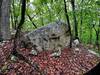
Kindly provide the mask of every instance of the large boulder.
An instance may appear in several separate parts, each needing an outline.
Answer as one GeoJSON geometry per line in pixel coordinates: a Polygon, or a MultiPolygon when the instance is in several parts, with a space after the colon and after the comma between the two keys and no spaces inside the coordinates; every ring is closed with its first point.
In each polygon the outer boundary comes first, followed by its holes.
{"type": "Polygon", "coordinates": [[[46,26],[44,26],[35,30],[32,31],[27,34],[24,35],[25,41],[26,43],[27,41],[25,40],[28,40],[29,43],[29,40],[32,44],[32,47],[39,52],[41,52],[43,50],[55,50],[56,51],[60,49],[58,49],[60,46],[61,49],[66,46],[68,46],[70,41],[70,37],[69,32],[68,25],[63,22],[59,21],[58,21],[51,23],[46,26]]]}

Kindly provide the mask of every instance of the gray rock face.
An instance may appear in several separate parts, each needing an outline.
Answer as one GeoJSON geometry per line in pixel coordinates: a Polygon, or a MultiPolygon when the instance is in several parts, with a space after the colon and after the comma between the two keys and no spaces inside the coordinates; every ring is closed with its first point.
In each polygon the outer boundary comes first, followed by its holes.
{"type": "Polygon", "coordinates": [[[68,25],[67,25],[64,23],[60,21],[56,22],[54,22],[49,24],[46,26],[42,27],[30,32],[24,36],[26,40],[30,41],[33,45],[33,48],[39,52],[41,52],[43,50],[53,50],[57,51],[59,46],[60,48],[61,46],[61,49],[66,46],[68,46],[70,41],[70,37],[68,29],[68,25]]]}

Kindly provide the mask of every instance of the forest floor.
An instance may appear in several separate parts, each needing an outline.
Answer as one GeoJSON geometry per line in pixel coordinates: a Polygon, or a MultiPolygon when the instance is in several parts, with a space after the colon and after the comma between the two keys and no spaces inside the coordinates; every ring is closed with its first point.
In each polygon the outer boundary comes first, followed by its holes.
{"type": "MultiPolygon", "coordinates": [[[[19,52],[28,59],[32,62],[34,62],[38,65],[38,69],[45,74],[41,74],[43,75],[82,75],[86,72],[88,71],[96,65],[100,60],[100,58],[97,56],[89,52],[85,47],[80,45],[79,48],[71,48],[73,49],[65,48],[63,49],[60,57],[54,58],[56,57],[50,57],[51,51],[46,51],[42,52],[36,56],[29,55],[30,51],[29,49],[22,48],[18,49],[19,52]]],[[[0,75],[41,75],[40,72],[37,71],[32,68],[32,66],[31,66],[27,63],[23,61],[18,59],[15,61],[13,61],[7,57],[10,55],[10,54],[13,47],[13,44],[11,42],[7,42],[1,45],[0,46],[0,75]]]]}

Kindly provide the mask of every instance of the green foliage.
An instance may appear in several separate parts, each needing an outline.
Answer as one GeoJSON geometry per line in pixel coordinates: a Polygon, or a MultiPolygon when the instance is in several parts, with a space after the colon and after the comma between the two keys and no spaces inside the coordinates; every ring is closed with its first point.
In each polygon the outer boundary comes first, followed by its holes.
{"type": "MultiPolygon", "coordinates": [[[[37,27],[40,27],[46,25],[51,22],[58,20],[61,20],[66,21],[64,10],[64,4],[63,0],[32,0],[34,1],[30,0],[27,0],[27,9],[26,13],[27,14],[27,12],[32,18],[32,22],[31,22],[27,16],[28,15],[26,15],[26,21],[25,22],[23,26],[23,30],[28,31],[26,30],[30,31],[34,29],[35,29],[33,25],[32,24],[33,21],[35,23],[37,27]]],[[[90,37],[93,45],[94,44],[95,44],[96,37],[96,33],[93,27],[93,23],[95,22],[94,27],[95,25],[96,30],[98,29],[100,16],[99,13],[100,15],[100,1],[98,0],[74,0],[77,2],[75,3],[76,7],[75,10],[76,14],[77,18],[76,16],[78,23],[78,30],[80,38],[80,40],[84,43],[90,43],[90,37]],[[81,21],[82,19],[82,23],[81,25],[81,21]],[[92,38],[91,36],[92,34],[92,38]]],[[[68,15],[69,15],[71,25],[72,29],[72,32],[74,28],[73,27],[73,16],[71,8],[70,0],[66,0],[67,2],[68,15]]],[[[16,11],[14,12],[15,16],[21,17],[20,16],[20,1],[18,0],[16,1],[15,1],[14,5],[15,9],[12,8],[13,11],[16,11]]],[[[18,19],[20,19],[19,17],[18,19]]]]}

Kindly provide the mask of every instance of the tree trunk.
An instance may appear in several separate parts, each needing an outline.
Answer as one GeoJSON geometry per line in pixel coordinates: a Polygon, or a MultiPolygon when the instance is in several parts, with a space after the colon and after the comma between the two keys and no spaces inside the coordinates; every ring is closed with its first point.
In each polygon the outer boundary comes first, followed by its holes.
{"type": "Polygon", "coordinates": [[[70,49],[72,46],[72,36],[70,23],[68,14],[67,10],[66,6],[67,8],[66,1],[67,0],[64,0],[64,9],[67,22],[70,34],[71,38],[70,36],[70,49]]]}
{"type": "Polygon", "coordinates": [[[95,44],[99,51],[100,46],[99,45],[99,40],[100,28],[100,18],[99,20],[99,25],[97,30],[94,25],[93,27],[95,31],[96,35],[96,37],[95,44]]]}
{"type": "MultiPolygon", "coordinates": [[[[0,2],[0,17],[1,19],[1,12],[2,0],[0,2]]],[[[1,21],[2,20],[0,20],[0,21],[1,21]]]]}
{"type": "Polygon", "coordinates": [[[71,0],[71,2],[73,13],[74,24],[75,32],[75,39],[79,38],[78,37],[78,26],[76,18],[75,7],[75,0],[71,0]]]}
{"type": "Polygon", "coordinates": [[[99,23],[98,30],[96,32],[96,45],[99,51],[100,47],[99,44],[100,46],[99,41],[100,27],[100,20],[99,18],[99,23]]]}
{"type": "Polygon", "coordinates": [[[80,36],[79,37],[81,40],[82,41],[81,37],[82,39],[82,32],[83,20],[83,8],[82,10],[83,6],[83,1],[85,0],[82,0],[81,3],[82,6],[80,14],[80,36]]]}
{"type": "Polygon", "coordinates": [[[89,44],[92,44],[92,27],[89,28],[90,35],[89,38],[90,36],[89,40],[89,44]]]}
{"type": "Polygon", "coordinates": [[[1,28],[0,26],[1,30],[1,34],[3,39],[5,40],[10,39],[10,0],[4,0],[2,1],[1,12],[1,18],[0,22],[1,26],[0,24],[1,28]]]}
{"type": "Polygon", "coordinates": [[[91,25],[92,21],[90,21],[89,28],[89,44],[92,44],[92,36],[93,32],[92,27],[91,25]]]}
{"type": "Polygon", "coordinates": [[[0,2],[0,41],[2,41],[1,29],[1,12],[2,0],[0,2]]]}

